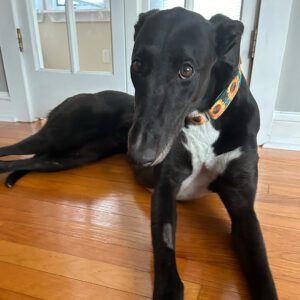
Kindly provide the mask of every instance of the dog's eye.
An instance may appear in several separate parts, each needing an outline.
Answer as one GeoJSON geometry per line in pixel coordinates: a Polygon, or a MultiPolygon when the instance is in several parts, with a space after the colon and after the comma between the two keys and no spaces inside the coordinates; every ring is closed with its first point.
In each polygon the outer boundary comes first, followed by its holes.
{"type": "Polygon", "coordinates": [[[133,72],[137,73],[141,72],[142,65],[141,61],[137,60],[134,60],[132,63],[131,68],[133,72]]]}
{"type": "Polygon", "coordinates": [[[179,77],[182,79],[186,79],[192,76],[193,74],[193,67],[191,65],[187,64],[183,64],[180,69],[179,72],[179,77]]]}

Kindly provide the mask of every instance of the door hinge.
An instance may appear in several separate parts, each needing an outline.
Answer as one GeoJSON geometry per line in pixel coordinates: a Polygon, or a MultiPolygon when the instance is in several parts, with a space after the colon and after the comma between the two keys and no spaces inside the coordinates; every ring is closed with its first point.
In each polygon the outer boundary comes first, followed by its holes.
{"type": "Polygon", "coordinates": [[[248,58],[253,59],[255,55],[256,44],[257,40],[257,36],[258,32],[257,28],[253,30],[252,29],[251,35],[250,46],[249,51],[248,58]]]}
{"type": "Polygon", "coordinates": [[[17,36],[18,44],[20,52],[23,52],[23,40],[21,30],[22,29],[18,28],[16,29],[17,33],[17,36]]]}

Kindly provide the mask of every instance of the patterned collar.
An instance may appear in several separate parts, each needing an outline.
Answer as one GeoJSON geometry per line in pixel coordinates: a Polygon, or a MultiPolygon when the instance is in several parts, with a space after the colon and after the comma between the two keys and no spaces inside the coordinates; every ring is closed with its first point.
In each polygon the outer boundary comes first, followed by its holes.
{"type": "Polygon", "coordinates": [[[220,93],[212,107],[206,112],[202,113],[195,111],[189,114],[188,119],[190,123],[197,125],[202,125],[212,119],[218,119],[225,111],[229,105],[235,97],[239,89],[242,79],[242,72],[240,66],[239,66],[236,74],[232,81],[230,82],[229,86],[220,93]]]}

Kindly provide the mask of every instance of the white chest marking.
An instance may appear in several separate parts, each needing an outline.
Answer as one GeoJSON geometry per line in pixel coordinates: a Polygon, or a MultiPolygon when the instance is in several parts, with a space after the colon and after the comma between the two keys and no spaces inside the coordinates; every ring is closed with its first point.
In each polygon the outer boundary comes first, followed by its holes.
{"type": "Polygon", "coordinates": [[[218,138],[220,133],[212,126],[210,122],[208,122],[202,125],[191,125],[187,128],[184,128],[183,131],[186,137],[187,141],[184,146],[191,153],[192,159],[192,167],[193,169],[191,175],[184,180],[177,195],[177,200],[187,200],[196,198],[208,192],[208,186],[218,175],[223,173],[230,161],[241,156],[241,149],[237,148],[229,152],[216,156],[212,146],[218,138]]]}

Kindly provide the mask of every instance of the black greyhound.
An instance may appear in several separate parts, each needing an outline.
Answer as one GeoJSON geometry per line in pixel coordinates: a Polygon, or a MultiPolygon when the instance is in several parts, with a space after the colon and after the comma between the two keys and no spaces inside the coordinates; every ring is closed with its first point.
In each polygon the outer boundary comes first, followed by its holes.
{"type": "Polygon", "coordinates": [[[141,15],[135,27],[135,42],[132,58],[131,74],[135,89],[135,99],[123,93],[108,91],[96,94],[84,94],[71,97],[52,111],[46,124],[38,133],[14,145],[1,148],[0,155],[23,154],[35,154],[32,158],[14,161],[0,161],[0,172],[12,171],[7,180],[7,184],[11,185],[29,171],[53,171],[66,169],[89,162],[114,153],[127,151],[141,182],[154,190],[152,198],[151,222],[155,267],[154,300],[183,299],[183,285],[177,272],[175,250],[176,212],[176,199],[194,198],[204,192],[211,191],[218,193],[231,218],[233,242],[248,281],[253,299],[277,300],[276,290],[268,264],[263,238],[254,209],[257,180],[257,166],[258,160],[256,136],[259,128],[259,111],[239,68],[239,53],[243,24],[218,14],[208,21],[198,14],[179,8],[170,10],[160,11],[154,10],[141,15]]]}

